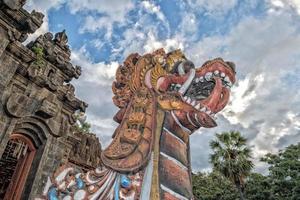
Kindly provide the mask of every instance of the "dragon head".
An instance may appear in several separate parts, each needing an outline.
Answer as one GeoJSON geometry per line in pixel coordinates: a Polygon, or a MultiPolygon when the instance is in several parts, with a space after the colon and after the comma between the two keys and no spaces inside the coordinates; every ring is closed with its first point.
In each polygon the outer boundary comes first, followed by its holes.
{"type": "Polygon", "coordinates": [[[172,112],[180,121],[184,127],[192,131],[196,130],[201,127],[209,128],[216,126],[214,115],[223,109],[228,104],[230,89],[235,82],[235,67],[233,62],[225,62],[222,58],[218,58],[205,62],[200,68],[195,68],[194,64],[189,60],[185,56],[179,49],[166,54],[162,48],[150,54],[143,55],[133,54],[128,57],[123,66],[119,68],[116,77],[117,81],[113,84],[113,91],[117,94],[118,90],[122,89],[122,95],[116,95],[113,100],[117,106],[124,109],[133,93],[141,88],[147,88],[151,90],[161,108],[164,110],[172,112]]]}

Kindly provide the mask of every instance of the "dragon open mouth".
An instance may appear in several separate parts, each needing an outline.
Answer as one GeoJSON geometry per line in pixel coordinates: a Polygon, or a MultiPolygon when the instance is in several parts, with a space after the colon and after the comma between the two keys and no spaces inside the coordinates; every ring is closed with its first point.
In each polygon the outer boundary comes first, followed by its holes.
{"type": "Polygon", "coordinates": [[[185,106],[180,106],[180,108],[185,108],[176,111],[177,115],[184,115],[191,124],[198,124],[199,126],[210,127],[217,125],[214,120],[215,114],[225,107],[229,100],[229,91],[235,81],[235,71],[234,66],[231,66],[230,63],[226,62],[221,59],[215,59],[206,63],[201,67],[197,69],[193,67],[184,67],[179,65],[177,68],[181,68],[172,76],[162,78],[159,84],[160,88],[168,93],[176,93],[180,100],[185,106]]]}
{"type": "MultiPolygon", "coordinates": [[[[220,100],[227,100],[222,98],[228,89],[229,90],[233,85],[229,77],[224,73],[217,70],[213,72],[208,72],[203,76],[196,74],[189,85],[185,85],[186,82],[190,80],[187,79],[182,86],[180,83],[175,84],[171,84],[168,91],[173,92],[180,92],[183,101],[192,106],[197,110],[204,112],[212,116],[221,109],[216,105],[212,106],[212,102],[207,100],[213,99],[213,96],[218,96],[219,99],[214,98],[213,101],[220,100]],[[186,89],[182,89],[182,87],[186,87],[186,89]]],[[[225,102],[221,103],[224,104],[225,102]]]]}

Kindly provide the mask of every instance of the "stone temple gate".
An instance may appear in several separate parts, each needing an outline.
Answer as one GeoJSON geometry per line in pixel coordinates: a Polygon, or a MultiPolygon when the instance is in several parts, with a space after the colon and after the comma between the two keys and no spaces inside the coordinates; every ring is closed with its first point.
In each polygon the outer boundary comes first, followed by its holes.
{"type": "Polygon", "coordinates": [[[68,83],[74,78],[78,78],[81,73],[81,67],[70,64],[70,50],[67,44],[68,40],[64,31],[53,35],[49,33],[40,36],[34,41],[25,46],[23,42],[27,39],[28,35],[35,32],[42,25],[44,14],[34,11],[29,13],[21,7],[25,4],[25,0],[0,0],[0,199],[31,199],[41,193],[48,176],[61,164],[67,161],[83,171],[93,169],[100,164],[100,144],[95,134],[76,132],[74,128],[75,118],[75,111],[85,111],[87,104],[74,96],[74,85],[68,83]]]}

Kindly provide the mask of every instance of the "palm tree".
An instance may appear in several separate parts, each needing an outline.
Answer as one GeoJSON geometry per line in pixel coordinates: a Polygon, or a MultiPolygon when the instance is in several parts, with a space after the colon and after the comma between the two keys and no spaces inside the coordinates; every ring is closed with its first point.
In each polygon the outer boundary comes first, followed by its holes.
{"type": "Polygon", "coordinates": [[[251,150],[246,145],[247,139],[241,136],[240,132],[236,131],[232,131],[228,132],[224,132],[220,134],[216,134],[217,139],[210,142],[210,146],[214,152],[210,156],[210,162],[213,166],[213,170],[220,172],[224,176],[230,180],[237,188],[240,194],[240,199],[244,200],[244,196],[243,192],[244,188],[244,180],[249,174],[254,165],[250,159],[251,157],[251,150]]]}

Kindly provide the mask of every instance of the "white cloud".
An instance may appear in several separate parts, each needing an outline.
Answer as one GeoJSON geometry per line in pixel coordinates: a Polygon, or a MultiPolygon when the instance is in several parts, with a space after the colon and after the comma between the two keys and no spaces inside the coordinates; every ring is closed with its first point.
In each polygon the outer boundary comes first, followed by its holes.
{"type": "Polygon", "coordinates": [[[152,32],[149,32],[147,36],[149,36],[148,37],[145,44],[143,48],[144,48],[144,52],[147,53],[151,52],[159,48],[164,48],[166,52],[168,52],[172,50],[179,49],[183,50],[184,48],[183,43],[176,38],[172,38],[161,41],[158,40],[152,32]]]}
{"type": "Polygon", "coordinates": [[[120,63],[116,62],[112,62],[108,63],[102,62],[95,63],[91,60],[90,56],[86,50],[85,46],[84,45],[81,49],[77,50],[73,50],[71,56],[72,62],[75,64],[82,66],[83,70],[82,68],[83,73],[81,77],[80,76],[80,80],[85,81],[89,81],[89,82],[98,84],[107,85],[107,84],[111,85],[111,81],[114,79],[116,70],[120,63]]]}
{"type": "Polygon", "coordinates": [[[269,0],[269,1],[271,4],[272,5],[276,8],[282,8],[291,7],[296,10],[296,11],[300,16],[300,1],[298,0],[269,0]]]}
{"type": "Polygon", "coordinates": [[[189,12],[191,11],[186,11],[181,13],[181,22],[179,26],[179,30],[177,30],[178,34],[183,35],[181,36],[191,41],[196,37],[197,37],[198,28],[199,24],[198,24],[200,20],[196,17],[195,13],[189,12]]]}
{"type": "Polygon", "coordinates": [[[258,88],[264,85],[262,85],[264,77],[261,73],[252,79],[251,75],[246,77],[245,79],[239,80],[237,84],[232,87],[231,94],[231,100],[229,104],[223,111],[225,117],[229,120],[231,124],[235,124],[239,123],[243,124],[244,127],[248,127],[250,125],[239,120],[239,115],[245,111],[247,107],[249,107],[251,103],[251,101],[255,101],[256,96],[257,98],[256,89],[258,88]]]}
{"type": "Polygon", "coordinates": [[[165,22],[166,20],[164,15],[161,11],[159,6],[155,5],[154,2],[148,1],[142,1],[142,5],[148,12],[153,13],[157,16],[158,20],[159,18],[160,20],[165,22]]]}
{"type": "MultiPolygon", "coordinates": [[[[64,2],[73,14],[77,14],[84,18],[81,28],[81,32],[92,32],[97,34],[104,29],[107,37],[90,40],[94,47],[100,49],[111,37],[114,33],[114,24],[128,25],[127,14],[133,9],[137,9],[137,21],[130,22],[130,26],[126,26],[121,38],[112,45],[113,51],[109,59],[113,60],[116,56],[124,58],[131,53],[136,52],[143,54],[162,47],[167,51],[179,48],[183,49],[188,57],[198,66],[207,60],[217,57],[222,57],[226,60],[230,60],[236,62],[238,80],[236,85],[232,88],[231,102],[218,117],[218,127],[213,129],[202,129],[192,136],[191,146],[193,169],[209,169],[208,159],[209,149],[208,142],[214,137],[214,133],[233,129],[240,130],[249,140],[249,145],[253,146],[255,162],[258,170],[262,170],[265,166],[257,159],[268,152],[274,152],[300,139],[300,60],[300,25],[296,24],[295,13],[300,14],[299,10],[300,6],[298,0],[266,0],[268,11],[259,17],[251,17],[243,16],[237,25],[231,27],[229,32],[222,35],[211,35],[197,40],[197,28],[202,19],[197,18],[197,12],[204,12],[208,17],[217,18],[223,17],[237,5],[237,0],[224,1],[218,0],[209,1],[199,0],[189,0],[189,7],[182,6],[179,14],[182,21],[174,33],[169,33],[169,23],[158,3],[151,1],[144,1],[135,5],[130,0],[120,1],[98,1],[94,0],[86,1],[73,0],[69,1],[59,0],[51,1],[42,1],[30,0],[26,8],[40,10],[46,12],[53,8],[59,8],[64,2]],[[167,31],[162,40],[159,35],[162,27],[167,31]],[[158,20],[153,20],[153,15],[155,15],[158,20]]],[[[74,81],[78,97],[89,103],[88,113],[88,120],[92,122],[93,128],[104,144],[108,143],[116,125],[112,118],[117,109],[112,102],[111,84],[114,78],[115,71],[119,64],[118,62],[93,62],[84,45],[81,49],[72,50],[72,63],[81,65],[83,69],[82,75],[79,80],[74,81]]],[[[48,30],[47,16],[46,21],[33,37],[48,30]]]]}
{"type": "Polygon", "coordinates": [[[90,42],[93,46],[99,50],[103,47],[104,43],[104,41],[98,38],[91,40],[91,42],[90,42]]]}
{"type": "Polygon", "coordinates": [[[64,0],[47,0],[43,1],[33,0],[29,0],[26,4],[26,9],[31,10],[36,9],[34,10],[40,11],[47,15],[48,10],[53,9],[57,9],[65,3],[69,7],[71,14],[76,14],[79,12],[95,12],[101,15],[100,17],[90,16],[92,15],[86,15],[83,24],[79,30],[81,33],[86,32],[95,32],[101,29],[105,29],[106,33],[106,39],[110,39],[112,32],[113,26],[115,23],[124,24],[126,21],[126,15],[130,10],[134,8],[134,5],[131,0],[124,0],[120,1],[116,0],[112,0],[108,1],[104,0],[83,0],[85,1],[77,0],[72,0],[68,1],[64,0]]]}
{"type": "Polygon", "coordinates": [[[30,11],[35,10],[39,12],[42,12],[45,16],[43,19],[43,23],[39,29],[32,34],[29,34],[29,36],[25,42],[23,43],[25,44],[29,43],[29,42],[34,40],[40,35],[45,33],[49,31],[49,26],[48,11],[51,9],[57,9],[66,1],[64,0],[42,0],[44,1],[36,0],[31,0],[27,1],[24,7],[27,11],[32,12],[30,11]]]}
{"type": "MultiPolygon", "coordinates": [[[[300,104],[300,92],[299,90],[300,84],[295,81],[300,75],[300,38],[299,27],[295,26],[293,16],[283,12],[274,12],[261,19],[250,17],[244,19],[226,35],[206,37],[186,49],[187,53],[199,64],[212,57],[223,57],[224,59],[234,61],[237,66],[237,72],[238,80],[236,86],[233,87],[230,104],[225,109],[219,116],[225,117],[226,120],[218,121],[220,127],[216,129],[204,129],[200,131],[207,134],[212,134],[217,131],[227,131],[233,129],[240,130],[245,136],[249,138],[249,144],[254,147],[254,159],[259,169],[263,169],[263,165],[259,162],[259,158],[268,152],[276,152],[281,148],[295,142],[295,138],[300,138],[299,126],[300,104]]],[[[203,140],[204,134],[196,135],[194,141],[203,140]]],[[[192,153],[193,159],[197,159],[198,152],[192,148],[192,153]]]]}
{"type": "Polygon", "coordinates": [[[46,13],[52,8],[57,9],[67,0],[42,0],[44,1],[36,0],[28,0],[25,5],[25,9],[30,11],[34,9],[37,11],[45,13],[46,13]]]}
{"type": "Polygon", "coordinates": [[[43,19],[43,23],[39,29],[38,29],[33,33],[28,35],[28,37],[24,43],[25,45],[29,43],[29,42],[34,40],[39,36],[49,31],[48,15],[47,17],[46,15],[43,19]]]}
{"type": "Polygon", "coordinates": [[[196,10],[199,9],[203,9],[207,15],[211,16],[212,17],[219,17],[225,14],[233,8],[237,4],[237,0],[226,0],[228,1],[220,0],[209,0],[211,1],[203,0],[190,0],[188,1],[190,5],[190,6],[196,10]]]}
{"type": "Polygon", "coordinates": [[[91,123],[92,127],[92,131],[96,133],[100,139],[103,146],[105,147],[109,142],[111,138],[113,132],[117,124],[113,121],[112,117],[117,111],[117,107],[113,104],[112,99],[113,94],[111,88],[112,81],[114,80],[116,70],[119,65],[118,61],[109,63],[100,62],[96,63],[92,61],[84,46],[81,49],[72,51],[71,58],[73,64],[80,65],[82,68],[82,73],[81,77],[77,80],[73,80],[76,90],[76,94],[79,98],[83,100],[89,104],[87,111],[88,120],[87,121],[91,123]]]}
{"type": "MultiPolygon", "coordinates": [[[[137,27],[144,26],[145,15],[141,18],[132,29],[127,29],[123,34],[124,40],[119,41],[119,48],[113,50],[117,53],[123,53],[124,57],[133,52],[145,53],[163,47],[167,50],[178,48],[185,49],[187,56],[199,66],[208,59],[220,56],[227,60],[235,61],[237,65],[238,81],[232,90],[231,102],[219,116],[219,126],[215,129],[201,129],[199,134],[194,134],[191,145],[194,169],[208,169],[208,143],[213,137],[213,133],[235,129],[240,130],[249,140],[249,145],[253,146],[254,153],[253,157],[258,170],[263,170],[265,165],[259,162],[259,158],[268,152],[274,152],[294,141],[283,138],[298,137],[300,120],[299,114],[300,106],[299,101],[300,93],[287,76],[300,69],[300,64],[297,58],[300,51],[300,35],[294,25],[292,16],[284,13],[273,12],[268,14],[265,18],[260,19],[252,17],[245,18],[226,35],[217,35],[206,37],[197,42],[191,42],[182,36],[177,35],[164,40],[158,40],[155,26],[149,25],[142,30],[137,27]],[[290,101],[287,105],[287,96],[290,101]]],[[[112,97],[110,86],[117,63],[94,63],[83,76],[83,81],[93,92],[98,87],[106,92],[90,96],[83,92],[91,105],[96,108],[89,114],[100,122],[94,124],[94,129],[98,131],[105,130],[113,131],[113,127],[106,127],[101,121],[107,122],[113,115],[110,110],[117,110],[112,104],[110,98],[103,99],[102,96],[112,97]],[[101,112],[107,113],[102,115],[101,112]]],[[[86,90],[86,86],[81,89],[79,85],[79,90],[86,90]]],[[[101,137],[108,138],[108,133],[101,137]]],[[[87,66],[92,61],[87,60],[87,66]]],[[[85,60],[81,58],[77,60],[85,60]]]]}
{"type": "Polygon", "coordinates": [[[80,27],[79,32],[80,33],[89,32],[94,33],[100,30],[101,29],[105,29],[106,33],[105,34],[105,39],[110,39],[112,35],[113,27],[113,25],[115,21],[110,18],[111,17],[106,16],[98,18],[91,16],[87,16],[84,20],[84,22],[82,26],[80,27]]]}
{"type": "Polygon", "coordinates": [[[90,0],[86,1],[78,0],[69,0],[68,3],[71,13],[76,13],[80,11],[84,11],[88,10],[91,11],[95,11],[98,13],[100,13],[108,15],[114,21],[120,21],[124,20],[124,17],[130,9],[131,10],[134,6],[134,5],[131,0],[121,0],[123,1],[116,0],[112,0],[108,1],[104,0],[90,0]]]}
{"type": "Polygon", "coordinates": [[[101,15],[99,16],[95,16],[87,15],[82,26],[80,30],[82,32],[95,32],[101,29],[105,29],[107,31],[106,38],[108,39],[111,37],[113,25],[116,23],[123,24],[126,22],[126,16],[129,11],[134,8],[134,4],[129,0],[117,1],[119,0],[112,0],[108,1],[104,0],[93,0],[87,1],[75,0],[71,0],[67,2],[71,12],[71,13],[75,14],[79,12],[92,11],[101,15]]]}

